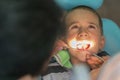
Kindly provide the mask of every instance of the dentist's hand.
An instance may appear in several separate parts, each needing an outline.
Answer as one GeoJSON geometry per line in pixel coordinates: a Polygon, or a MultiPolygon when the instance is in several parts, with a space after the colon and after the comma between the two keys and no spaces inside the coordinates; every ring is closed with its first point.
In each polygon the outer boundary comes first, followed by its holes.
{"type": "Polygon", "coordinates": [[[101,67],[104,62],[105,61],[108,60],[109,56],[106,56],[100,57],[104,59],[104,61],[100,60],[100,59],[95,56],[89,56],[89,58],[87,58],[87,63],[90,67],[92,69],[96,69],[100,67],[101,67]]]}
{"type": "Polygon", "coordinates": [[[57,40],[55,43],[54,47],[53,48],[52,54],[54,55],[55,54],[59,51],[63,49],[66,49],[67,48],[67,44],[63,41],[61,40],[57,40]]]}

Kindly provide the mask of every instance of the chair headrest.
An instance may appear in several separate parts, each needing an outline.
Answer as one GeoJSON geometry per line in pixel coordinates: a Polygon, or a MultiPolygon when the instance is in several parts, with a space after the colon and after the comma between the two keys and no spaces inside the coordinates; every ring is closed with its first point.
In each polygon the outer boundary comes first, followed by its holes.
{"type": "Polygon", "coordinates": [[[113,21],[109,19],[105,18],[102,18],[103,25],[103,29],[104,35],[106,39],[104,50],[106,50],[109,54],[114,55],[114,54],[119,52],[120,50],[120,43],[119,45],[120,41],[120,29],[118,25],[113,21]]]}
{"type": "Polygon", "coordinates": [[[85,5],[90,7],[96,10],[96,9],[100,8],[103,3],[103,0],[55,0],[55,1],[61,8],[65,10],[69,10],[77,6],[81,5],[85,5]]]}

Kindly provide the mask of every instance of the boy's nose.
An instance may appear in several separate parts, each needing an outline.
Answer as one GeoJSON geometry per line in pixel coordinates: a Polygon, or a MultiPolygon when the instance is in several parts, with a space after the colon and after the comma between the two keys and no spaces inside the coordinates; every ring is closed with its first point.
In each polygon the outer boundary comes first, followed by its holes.
{"type": "Polygon", "coordinates": [[[83,30],[82,29],[79,33],[79,37],[87,37],[88,35],[87,31],[83,30]]]}
{"type": "Polygon", "coordinates": [[[83,32],[78,35],[81,37],[87,37],[89,35],[85,32],[83,32]]]}

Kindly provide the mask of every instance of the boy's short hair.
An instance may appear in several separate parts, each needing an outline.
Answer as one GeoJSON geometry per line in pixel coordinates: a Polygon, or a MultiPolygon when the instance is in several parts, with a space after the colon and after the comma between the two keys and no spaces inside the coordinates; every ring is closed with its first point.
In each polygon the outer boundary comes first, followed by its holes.
{"type": "Polygon", "coordinates": [[[1,80],[1,76],[6,77],[6,78],[9,77],[9,80],[10,80],[10,77],[14,77],[15,79],[16,80],[21,77],[28,74],[33,75],[38,75],[40,72],[45,62],[49,58],[51,54],[50,53],[55,40],[58,34],[58,33],[63,27],[60,26],[60,19],[62,15],[62,13],[59,7],[51,0],[18,0],[20,1],[14,0],[0,0],[0,80],[1,80]]]}

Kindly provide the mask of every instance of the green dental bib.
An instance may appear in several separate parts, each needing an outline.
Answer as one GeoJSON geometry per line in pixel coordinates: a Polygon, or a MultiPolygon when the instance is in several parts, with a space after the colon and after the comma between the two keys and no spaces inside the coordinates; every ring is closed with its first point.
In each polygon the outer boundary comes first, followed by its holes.
{"type": "Polygon", "coordinates": [[[72,65],[70,61],[70,57],[68,51],[66,50],[62,50],[60,51],[54,56],[59,64],[64,67],[68,68],[72,68],[72,65]]]}

